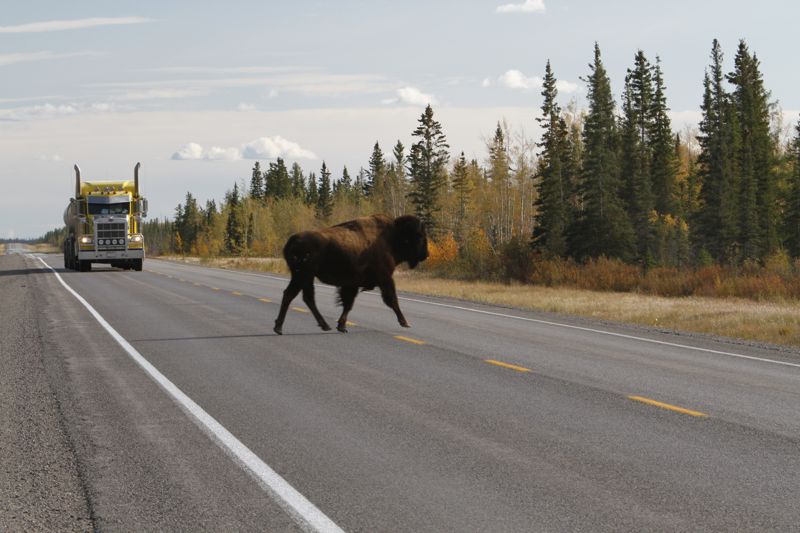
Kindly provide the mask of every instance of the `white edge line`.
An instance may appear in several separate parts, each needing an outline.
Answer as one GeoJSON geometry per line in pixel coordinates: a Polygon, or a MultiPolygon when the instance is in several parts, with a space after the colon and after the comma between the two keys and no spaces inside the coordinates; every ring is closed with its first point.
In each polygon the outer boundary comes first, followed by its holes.
{"type": "Polygon", "coordinates": [[[338,526],[224,427],[168,379],[148,361],[103,318],[86,300],[67,284],[58,273],[40,257],[35,256],[47,269],[51,270],[58,280],[92,315],[99,323],[143,370],[176,401],[221,448],[258,481],[259,485],[274,498],[279,505],[305,530],[324,532],[344,532],[338,526]]]}
{"type": "MultiPolygon", "coordinates": [[[[406,297],[397,296],[401,300],[466,311],[482,314],[506,318],[589,332],[655,344],[738,358],[787,366],[791,367],[800,368],[800,364],[711,349],[635,336],[596,329],[544,320],[518,316],[454,305],[406,297]]],[[[251,276],[255,276],[282,281],[288,281],[288,278],[273,276],[266,274],[239,271],[208,266],[186,265],[198,268],[207,268],[251,276]]],[[[162,261],[166,263],[173,263],[169,261],[162,261]]],[[[181,265],[183,263],[174,263],[181,265]]],[[[329,287],[323,285],[320,287],[329,287]]]]}

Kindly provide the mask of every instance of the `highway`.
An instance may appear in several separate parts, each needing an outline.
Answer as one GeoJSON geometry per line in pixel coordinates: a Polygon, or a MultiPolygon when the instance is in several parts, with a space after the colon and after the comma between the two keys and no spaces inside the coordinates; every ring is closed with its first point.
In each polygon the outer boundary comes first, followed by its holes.
{"type": "MultiPolygon", "coordinates": [[[[348,334],[321,331],[298,296],[279,337],[271,333],[286,277],[221,270],[148,259],[143,273],[96,266],[92,273],[65,272],[60,256],[17,255],[13,275],[26,281],[39,318],[46,363],[59,377],[54,384],[96,529],[177,529],[286,531],[312,528],[352,531],[788,531],[800,529],[800,353],[694,335],[680,335],[583,319],[404,294],[399,304],[413,328],[402,329],[377,293],[362,293],[355,302],[348,334]],[[171,384],[220,427],[226,437],[210,428],[164,384],[171,384]],[[276,485],[256,472],[263,463],[278,480],[276,485]],[[59,280],[57,275],[97,313],[96,317],[59,280]],[[155,371],[148,373],[132,354],[139,354],[155,371]],[[98,316],[120,337],[116,340],[98,316]]],[[[332,324],[339,315],[333,288],[319,285],[316,292],[319,309],[332,324]]]]}

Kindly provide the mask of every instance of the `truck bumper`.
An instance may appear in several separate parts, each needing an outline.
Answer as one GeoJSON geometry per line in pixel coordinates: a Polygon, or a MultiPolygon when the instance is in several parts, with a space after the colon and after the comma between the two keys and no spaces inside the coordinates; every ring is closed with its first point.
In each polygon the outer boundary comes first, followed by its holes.
{"type": "Polygon", "coordinates": [[[78,260],[84,260],[100,262],[105,262],[121,260],[144,259],[144,249],[127,249],[129,250],[90,251],[82,250],[78,252],[78,260]]]}

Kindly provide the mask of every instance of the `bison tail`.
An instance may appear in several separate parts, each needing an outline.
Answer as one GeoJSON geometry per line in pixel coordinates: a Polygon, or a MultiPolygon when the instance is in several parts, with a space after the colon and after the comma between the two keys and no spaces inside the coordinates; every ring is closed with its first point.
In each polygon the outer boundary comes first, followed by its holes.
{"type": "Polygon", "coordinates": [[[298,235],[293,235],[288,239],[283,251],[284,258],[291,272],[294,272],[302,269],[304,265],[308,262],[309,257],[309,253],[305,246],[303,246],[303,241],[296,236],[298,235]]]}

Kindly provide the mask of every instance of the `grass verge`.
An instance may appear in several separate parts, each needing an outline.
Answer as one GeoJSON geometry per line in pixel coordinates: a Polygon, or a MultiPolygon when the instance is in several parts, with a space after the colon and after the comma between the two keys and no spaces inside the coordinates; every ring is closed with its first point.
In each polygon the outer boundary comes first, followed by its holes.
{"type": "MultiPolygon", "coordinates": [[[[565,314],[688,332],[694,332],[790,346],[800,347],[800,302],[758,302],[743,298],[685,297],[665,297],[626,292],[594,291],[583,289],[489,282],[469,282],[438,278],[424,273],[399,270],[394,277],[399,290],[426,295],[454,298],[468,301],[565,314]]],[[[284,274],[288,272],[282,259],[268,258],[220,258],[204,259],[165,255],[162,259],[224,268],[284,274]]]]}

